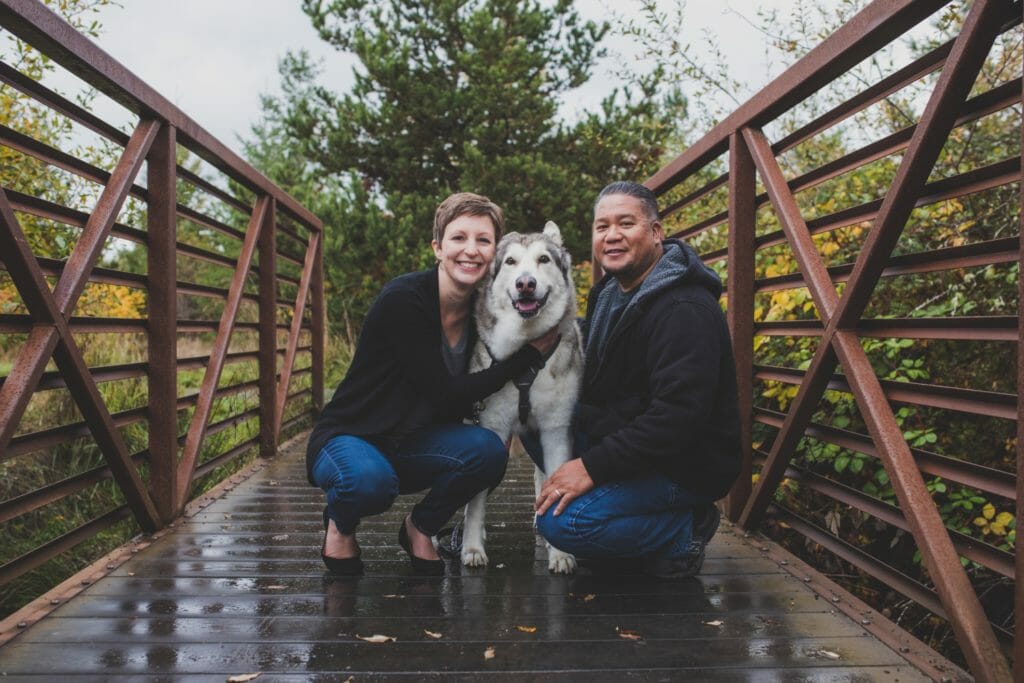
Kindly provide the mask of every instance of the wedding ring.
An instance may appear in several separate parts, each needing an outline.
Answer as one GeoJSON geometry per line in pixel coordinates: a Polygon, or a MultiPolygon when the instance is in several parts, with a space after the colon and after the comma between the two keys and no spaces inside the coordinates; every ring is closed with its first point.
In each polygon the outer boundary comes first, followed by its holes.
{"type": "Polygon", "coordinates": [[[558,489],[556,488],[554,492],[557,498],[558,496],[559,498],[563,496],[563,494],[560,489],[558,489]]]}

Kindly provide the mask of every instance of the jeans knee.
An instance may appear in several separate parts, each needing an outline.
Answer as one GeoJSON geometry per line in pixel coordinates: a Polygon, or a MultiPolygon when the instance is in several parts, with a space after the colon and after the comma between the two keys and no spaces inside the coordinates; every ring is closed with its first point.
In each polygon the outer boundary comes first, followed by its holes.
{"type": "Polygon", "coordinates": [[[508,452],[498,436],[489,430],[481,428],[474,435],[470,449],[472,456],[467,463],[469,467],[480,479],[481,484],[489,488],[496,486],[501,482],[507,466],[508,452]]]}
{"type": "Polygon", "coordinates": [[[353,481],[349,482],[349,494],[363,511],[364,515],[382,511],[388,509],[398,494],[399,490],[397,477],[393,472],[379,471],[363,471],[353,481]]]}
{"type": "Polygon", "coordinates": [[[568,523],[568,515],[564,513],[557,516],[553,515],[554,505],[542,515],[537,516],[536,521],[538,531],[545,540],[557,548],[563,549],[572,544],[568,541],[572,536],[568,523]]]}

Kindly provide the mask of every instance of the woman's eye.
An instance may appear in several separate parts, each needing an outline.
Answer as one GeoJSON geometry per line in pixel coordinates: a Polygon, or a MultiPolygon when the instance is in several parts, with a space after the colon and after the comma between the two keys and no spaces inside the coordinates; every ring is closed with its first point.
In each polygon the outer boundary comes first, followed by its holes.
{"type": "Polygon", "coordinates": [[[541,255],[538,259],[538,263],[544,264],[549,263],[551,260],[549,256],[545,255],[541,255]]]}

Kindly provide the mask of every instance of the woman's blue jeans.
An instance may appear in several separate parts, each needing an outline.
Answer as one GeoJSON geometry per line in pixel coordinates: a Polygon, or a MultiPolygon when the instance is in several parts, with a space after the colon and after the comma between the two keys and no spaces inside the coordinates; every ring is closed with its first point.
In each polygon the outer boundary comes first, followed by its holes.
{"type": "Polygon", "coordinates": [[[398,495],[430,489],[428,493],[412,510],[412,523],[423,533],[434,536],[456,512],[482,490],[498,486],[504,474],[508,457],[506,447],[492,431],[477,426],[460,424],[442,424],[419,431],[402,440],[392,452],[386,453],[360,437],[342,435],[331,439],[322,449],[313,468],[313,479],[326,494],[328,513],[342,533],[353,534],[361,519],[388,510],[398,495]]]}
{"type": "MultiPolygon", "coordinates": [[[[661,474],[648,474],[600,485],[575,499],[557,516],[553,515],[554,505],[537,518],[538,531],[552,546],[581,558],[592,559],[613,559],[639,557],[675,558],[692,551],[693,509],[713,502],[714,498],[690,492],[661,474]]],[[[544,463],[539,440],[529,435],[520,439],[534,463],[544,463]]],[[[587,436],[576,431],[574,435],[574,453],[577,457],[587,446],[587,436]]]]}

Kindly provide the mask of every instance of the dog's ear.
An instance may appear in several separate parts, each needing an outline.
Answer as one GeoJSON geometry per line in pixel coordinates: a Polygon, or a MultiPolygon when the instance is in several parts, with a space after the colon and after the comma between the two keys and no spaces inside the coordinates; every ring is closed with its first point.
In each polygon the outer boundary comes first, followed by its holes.
{"type": "Polygon", "coordinates": [[[558,225],[551,221],[547,221],[542,232],[547,238],[551,240],[560,247],[563,246],[562,237],[558,225]]]}

